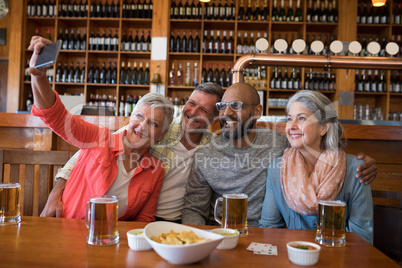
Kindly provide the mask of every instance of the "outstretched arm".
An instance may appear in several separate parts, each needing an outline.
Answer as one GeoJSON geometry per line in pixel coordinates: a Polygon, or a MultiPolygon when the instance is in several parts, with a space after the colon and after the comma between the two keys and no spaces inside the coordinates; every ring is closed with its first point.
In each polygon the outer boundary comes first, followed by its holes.
{"type": "Polygon", "coordinates": [[[40,52],[44,46],[51,44],[51,41],[44,38],[38,36],[34,36],[31,40],[30,44],[28,48],[29,49],[34,51],[30,61],[30,67],[28,70],[31,75],[31,83],[33,94],[35,106],[40,110],[49,108],[55,103],[56,99],[55,93],[52,89],[48,80],[46,76],[46,70],[49,68],[44,68],[38,69],[34,68],[37,59],[40,52]]]}
{"type": "Polygon", "coordinates": [[[363,153],[358,153],[357,158],[357,159],[361,159],[364,161],[357,169],[357,171],[356,178],[360,178],[359,182],[361,183],[365,183],[366,185],[372,183],[376,177],[377,173],[377,168],[375,159],[374,159],[367,155],[363,153]]]}

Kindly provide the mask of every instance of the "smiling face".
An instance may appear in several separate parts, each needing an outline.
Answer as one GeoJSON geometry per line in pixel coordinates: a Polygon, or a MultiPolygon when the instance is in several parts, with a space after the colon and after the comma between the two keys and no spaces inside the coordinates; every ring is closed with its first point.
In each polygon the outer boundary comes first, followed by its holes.
{"type": "Polygon", "coordinates": [[[322,138],[327,131],[327,127],[320,125],[316,117],[307,109],[302,106],[300,102],[294,101],[290,106],[289,111],[287,117],[286,132],[287,138],[292,148],[299,149],[302,153],[312,149],[317,152],[322,151],[320,145],[322,138]]]}
{"type": "Polygon", "coordinates": [[[201,91],[197,90],[192,93],[182,111],[183,116],[182,125],[182,129],[186,132],[192,132],[190,131],[200,132],[204,131],[208,126],[209,124],[213,123],[215,115],[216,110],[215,105],[217,101],[217,96],[201,91]]]}
{"type": "Polygon", "coordinates": [[[221,110],[219,114],[219,120],[221,127],[222,135],[229,140],[236,140],[241,139],[247,135],[254,128],[256,120],[260,117],[262,107],[256,101],[255,97],[250,93],[250,89],[241,86],[244,85],[234,85],[227,89],[221,101],[228,103],[235,101],[239,101],[250,104],[256,104],[254,105],[243,105],[241,110],[235,112],[228,104],[225,110],[221,110]]]}
{"type": "Polygon", "coordinates": [[[163,126],[165,116],[162,109],[157,108],[151,109],[149,105],[142,105],[134,110],[131,115],[129,124],[127,130],[127,134],[126,139],[129,143],[132,148],[142,148],[147,149],[162,138],[164,133],[163,126]]]}

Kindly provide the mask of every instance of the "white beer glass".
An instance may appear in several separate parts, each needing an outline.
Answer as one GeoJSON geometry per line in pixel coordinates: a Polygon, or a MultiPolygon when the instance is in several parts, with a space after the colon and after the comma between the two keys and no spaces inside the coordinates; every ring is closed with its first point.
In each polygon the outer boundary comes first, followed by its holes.
{"type": "Polygon", "coordinates": [[[88,229],[87,243],[91,245],[111,245],[115,244],[119,242],[118,223],[118,200],[116,196],[93,196],[88,200],[86,207],[85,219],[85,223],[88,229]]]}
{"type": "Polygon", "coordinates": [[[0,183],[0,225],[5,225],[16,224],[21,222],[20,209],[20,204],[19,202],[21,187],[19,183],[0,183]]]}
{"type": "Polygon", "coordinates": [[[247,207],[248,195],[240,193],[242,194],[223,194],[223,197],[217,198],[215,203],[214,216],[215,220],[220,224],[222,228],[226,228],[237,229],[241,237],[242,236],[248,236],[247,217],[247,207]],[[217,210],[219,202],[222,202],[223,209],[222,210],[222,219],[218,219],[217,210]]]}
{"type": "Polygon", "coordinates": [[[332,247],[342,247],[346,245],[345,236],[345,215],[346,203],[342,201],[337,200],[331,201],[324,200],[320,200],[318,203],[318,216],[316,239],[315,239],[319,244],[332,247]]]}

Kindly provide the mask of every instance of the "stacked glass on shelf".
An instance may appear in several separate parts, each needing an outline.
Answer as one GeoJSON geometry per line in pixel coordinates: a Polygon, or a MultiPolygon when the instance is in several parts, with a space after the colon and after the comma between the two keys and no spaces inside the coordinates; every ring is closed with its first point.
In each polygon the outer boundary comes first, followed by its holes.
{"type": "Polygon", "coordinates": [[[122,17],[125,18],[133,18],[148,19],[152,19],[153,5],[152,0],[131,0],[130,3],[126,0],[124,0],[122,6],[122,17]]]}
{"type": "Polygon", "coordinates": [[[389,119],[387,120],[392,121],[401,121],[402,123],[402,112],[390,112],[389,115],[389,119]]]}
{"type": "MultiPolygon", "coordinates": [[[[96,0],[92,0],[92,3],[90,7],[90,16],[93,18],[119,18],[120,16],[120,0],[112,0],[112,2],[110,6],[109,1],[96,0]]],[[[63,1],[68,1],[69,3],[69,0],[65,0],[63,1]]]]}
{"type": "Polygon", "coordinates": [[[58,38],[58,40],[62,40],[62,45],[61,49],[66,50],[85,50],[86,48],[87,33],[85,28],[83,34],[81,35],[80,29],[77,30],[77,34],[75,37],[74,30],[72,28],[69,35],[69,31],[66,27],[65,32],[63,36],[63,31],[60,27],[58,38]]]}
{"type": "Polygon", "coordinates": [[[369,104],[355,104],[354,106],[353,115],[353,119],[358,120],[384,120],[384,115],[382,111],[381,107],[377,107],[371,108],[369,104]]]}
{"type": "Polygon", "coordinates": [[[100,69],[99,64],[99,60],[96,64],[96,66],[94,69],[94,65],[92,60],[90,66],[88,73],[88,80],[87,78],[88,83],[110,84],[116,84],[117,82],[117,64],[118,63],[114,62],[114,66],[112,70],[111,63],[109,60],[108,66],[107,70],[105,66],[105,62],[102,63],[102,69],[100,69]]]}
{"type": "Polygon", "coordinates": [[[300,68],[294,69],[296,68],[291,68],[291,72],[288,72],[288,68],[284,68],[285,70],[283,75],[282,72],[282,68],[276,67],[274,67],[271,75],[270,84],[270,89],[292,89],[296,90],[301,89],[301,77],[300,68]]]}
{"type": "Polygon", "coordinates": [[[132,70],[131,67],[131,62],[127,62],[127,68],[125,68],[125,65],[123,61],[121,66],[120,73],[120,84],[133,85],[149,85],[150,83],[150,75],[149,64],[147,61],[145,64],[145,71],[143,67],[143,62],[139,62],[139,68],[137,68],[137,62],[134,62],[134,65],[132,70]]]}
{"type": "Polygon", "coordinates": [[[93,106],[112,107],[116,108],[116,96],[109,95],[105,94],[95,94],[91,93],[90,96],[88,104],[89,106],[93,106]]]}
{"type": "MultiPolygon", "coordinates": [[[[36,1],[30,0],[27,5],[27,16],[30,17],[55,17],[56,15],[56,1],[54,0],[47,1],[41,0],[36,1]]],[[[81,14],[82,13],[78,14],[81,15],[81,14]]],[[[82,4],[77,4],[80,5],[82,4]]]]}
{"type": "Polygon", "coordinates": [[[329,91],[333,92],[336,91],[336,83],[335,74],[330,72],[324,73],[313,73],[311,69],[310,72],[306,72],[305,74],[304,85],[304,89],[313,90],[325,91],[329,91]]]}
{"type": "Polygon", "coordinates": [[[190,31],[188,39],[186,36],[186,31],[183,31],[183,36],[181,39],[179,31],[175,39],[174,34],[172,30],[169,42],[169,52],[182,52],[195,53],[199,53],[200,51],[200,42],[199,33],[200,32],[196,31],[196,36],[194,39],[192,36],[192,31],[190,31]]]}
{"type": "Polygon", "coordinates": [[[76,66],[74,69],[74,63],[72,60],[69,68],[66,60],[63,68],[60,61],[59,63],[58,61],[58,66],[56,72],[55,82],[72,83],[84,83],[85,81],[85,63],[84,61],[82,67],[80,67],[80,62],[78,61],[76,62],[76,66]]]}
{"type": "Polygon", "coordinates": [[[273,107],[279,108],[283,108],[286,107],[288,100],[289,99],[277,98],[269,98],[268,100],[268,104],[270,108],[273,107]]]}
{"type": "Polygon", "coordinates": [[[123,32],[123,37],[121,43],[121,51],[134,52],[150,52],[151,50],[151,40],[150,31],[148,31],[148,35],[146,39],[145,39],[144,35],[144,31],[141,31],[141,36],[139,39],[138,34],[138,29],[136,32],[135,38],[132,37],[132,31],[129,31],[129,35],[127,38],[126,33],[126,31],[123,32]]]}
{"type": "MultiPolygon", "coordinates": [[[[269,19],[269,12],[268,1],[264,0],[264,4],[263,7],[261,7],[258,0],[255,3],[254,10],[252,9],[251,0],[248,0],[247,9],[245,10],[243,1],[244,2],[246,0],[241,0],[240,5],[238,12],[238,21],[268,21],[269,19]]],[[[232,15],[235,16],[235,13],[232,15]]]]}
{"type": "Polygon", "coordinates": [[[336,7],[336,0],[332,0],[332,3],[327,0],[322,1],[318,0],[314,3],[314,9],[313,6],[313,0],[309,0],[308,5],[308,7],[306,13],[306,22],[310,22],[331,23],[337,23],[338,21],[338,11],[336,7]]]}
{"type": "Polygon", "coordinates": [[[359,76],[359,70],[356,70],[355,79],[355,91],[358,92],[379,92],[381,93],[386,91],[386,83],[384,77],[384,71],[374,70],[374,79],[372,76],[372,71],[370,68],[367,72],[367,75],[365,69],[362,69],[364,70],[360,70],[361,74],[359,76]]]}
{"type": "Polygon", "coordinates": [[[289,0],[289,5],[287,9],[287,11],[285,11],[284,0],[281,0],[281,5],[279,9],[277,6],[277,0],[274,0],[273,5],[271,20],[273,21],[286,22],[284,21],[291,22],[302,22],[303,20],[303,13],[300,6],[300,0],[297,0],[296,5],[296,10],[293,9],[293,1],[289,0]]]}
{"type": "MultiPolygon", "coordinates": [[[[372,4],[371,0],[369,1],[364,1],[366,2],[359,1],[358,11],[357,18],[357,23],[360,24],[387,24],[389,23],[389,19],[388,8],[386,4],[384,6],[380,7],[376,7],[372,6],[372,4]]],[[[397,13],[393,13],[395,17],[396,14],[398,18],[401,15],[397,13]]],[[[397,10],[392,11],[396,12],[397,10]]]]}
{"type": "Polygon", "coordinates": [[[119,109],[119,116],[124,116],[129,117],[134,109],[138,101],[141,96],[133,95],[127,94],[126,99],[127,100],[124,100],[124,96],[122,94],[120,98],[119,109]]]}
{"type": "Polygon", "coordinates": [[[202,6],[200,2],[199,0],[197,4],[195,4],[193,0],[185,1],[187,2],[183,5],[181,0],[178,0],[178,4],[177,5],[175,0],[172,0],[172,3],[170,9],[170,19],[185,19],[189,20],[191,19],[200,20],[202,17],[202,6]],[[191,2],[190,4],[188,3],[191,2]]]}

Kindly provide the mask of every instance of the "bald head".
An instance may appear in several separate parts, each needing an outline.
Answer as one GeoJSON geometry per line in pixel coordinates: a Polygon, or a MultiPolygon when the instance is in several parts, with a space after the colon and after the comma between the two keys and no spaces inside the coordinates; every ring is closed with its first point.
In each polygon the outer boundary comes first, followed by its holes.
{"type": "Polygon", "coordinates": [[[229,96],[229,95],[235,98],[231,100],[241,101],[247,103],[258,104],[260,103],[260,99],[257,90],[252,86],[246,83],[235,83],[226,90],[224,94],[223,99],[225,99],[225,96],[229,96]]]}

